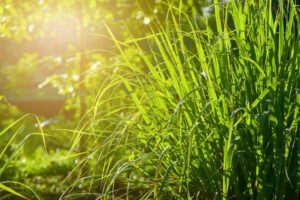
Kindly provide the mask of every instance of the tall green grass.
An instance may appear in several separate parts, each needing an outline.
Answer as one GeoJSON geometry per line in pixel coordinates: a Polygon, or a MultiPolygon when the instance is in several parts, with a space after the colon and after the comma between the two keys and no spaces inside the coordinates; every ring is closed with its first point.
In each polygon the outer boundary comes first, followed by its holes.
{"type": "MultiPolygon", "coordinates": [[[[220,4],[219,0],[214,0],[214,13],[213,20],[202,18],[196,20],[181,10],[181,5],[166,3],[169,7],[167,23],[163,24],[157,23],[152,25],[153,33],[145,38],[133,38],[128,42],[119,41],[109,27],[105,25],[120,54],[121,61],[118,72],[114,73],[101,83],[94,101],[80,122],[77,129],[73,130],[72,151],[82,151],[77,154],[79,159],[78,164],[66,177],[66,182],[73,182],[59,199],[243,199],[298,199],[300,184],[299,158],[300,90],[300,56],[299,9],[292,1],[251,0],[245,1],[238,0],[220,4]],[[145,43],[150,45],[144,51],[145,43]]],[[[24,198],[20,193],[0,182],[0,188],[24,198]]],[[[105,69],[114,71],[116,64],[105,69]]]]}
{"type": "MultiPolygon", "coordinates": [[[[113,119],[120,119],[119,124],[107,135],[102,126],[92,125],[99,136],[95,138],[93,155],[97,155],[92,176],[83,176],[81,181],[90,184],[90,191],[98,185],[99,199],[112,199],[116,198],[133,199],[228,199],[299,199],[299,131],[300,77],[299,58],[300,54],[299,27],[299,11],[293,1],[279,1],[264,0],[232,1],[221,4],[214,0],[214,24],[208,23],[208,19],[194,20],[177,5],[169,3],[168,23],[153,25],[153,30],[161,30],[143,39],[150,43],[148,54],[143,50],[140,44],[141,39],[132,38],[128,43],[119,41],[107,26],[108,31],[115,43],[123,60],[121,73],[115,74],[103,93],[111,93],[113,87],[125,88],[127,98],[131,97],[128,104],[111,109],[104,118],[109,116],[113,119]],[[131,57],[126,54],[127,48],[133,48],[143,64],[134,64],[131,57]],[[118,118],[116,114],[123,109],[125,117],[118,118]],[[205,29],[198,29],[200,22],[205,29]]],[[[92,119],[101,121],[100,110],[104,101],[99,93],[90,112],[94,112],[92,119]]]]}
{"type": "Polygon", "coordinates": [[[20,152],[24,144],[28,140],[32,137],[36,136],[40,136],[42,138],[42,142],[46,151],[47,151],[46,144],[46,136],[48,136],[43,130],[42,125],[39,119],[36,115],[30,114],[26,114],[13,122],[2,130],[0,132],[0,138],[5,141],[1,142],[0,151],[0,189],[1,195],[0,199],[18,198],[25,199],[31,199],[27,195],[23,195],[22,192],[29,193],[34,199],[40,199],[34,190],[29,186],[21,182],[14,180],[9,180],[10,177],[5,174],[9,171],[10,163],[20,152]],[[23,138],[19,141],[16,139],[20,138],[21,133],[24,131],[24,124],[21,123],[26,119],[31,117],[34,119],[39,130],[39,132],[30,132],[23,138]],[[10,140],[6,140],[4,136],[8,136],[6,137],[10,140]]]}

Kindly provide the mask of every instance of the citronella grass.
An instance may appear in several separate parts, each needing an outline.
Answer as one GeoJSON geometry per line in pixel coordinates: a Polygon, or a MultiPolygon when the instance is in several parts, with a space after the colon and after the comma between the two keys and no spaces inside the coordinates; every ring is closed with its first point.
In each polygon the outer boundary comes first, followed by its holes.
{"type": "MultiPolygon", "coordinates": [[[[133,38],[127,42],[120,42],[106,23],[106,28],[120,53],[119,73],[114,73],[102,82],[94,101],[80,123],[77,130],[73,130],[72,151],[79,149],[77,166],[67,175],[65,182],[74,181],[62,195],[61,199],[91,198],[106,199],[276,199],[299,199],[299,141],[300,103],[299,30],[300,24],[298,7],[291,1],[252,0],[244,1],[222,1],[214,0],[214,13],[213,20],[192,18],[188,13],[183,12],[180,5],[162,2],[169,7],[168,20],[165,24],[153,23],[152,27],[153,33],[145,38],[133,38]],[[150,43],[146,51],[141,47],[140,42],[150,43]]],[[[27,197],[0,182],[0,189],[4,190],[23,198],[27,197]]],[[[43,131],[40,135],[44,138],[43,131]]]]}
{"type": "MultiPolygon", "coordinates": [[[[122,56],[125,73],[114,76],[126,90],[136,108],[131,110],[108,138],[106,143],[101,143],[96,150],[99,156],[96,164],[104,163],[93,174],[93,183],[103,189],[100,198],[120,198],[189,199],[235,198],[240,199],[252,198],[263,199],[297,199],[299,194],[299,169],[298,165],[299,145],[299,105],[300,101],[299,86],[299,24],[299,11],[292,1],[278,3],[266,0],[232,1],[222,4],[221,12],[219,1],[214,0],[214,18],[216,25],[209,24],[207,18],[196,22],[174,4],[168,4],[169,10],[168,16],[171,22],[164,24],[157,24],[159,31],[147,37],[150,47],[150,55],[144,52],[139,44],[139,39],[134,39],[126,46],[116,38],[107,25],[106,27],[122,56]],[[125,52],[129,45],[136,50],[144,65],[135,65],[125,52]],[[205,23],[205,29],[198,29],[198,23],[205,23]]],[[[98,106],[103,99],[97,98],[98,106]]],[[[95,113],[100,110],[95,106],[95,113]]]]}

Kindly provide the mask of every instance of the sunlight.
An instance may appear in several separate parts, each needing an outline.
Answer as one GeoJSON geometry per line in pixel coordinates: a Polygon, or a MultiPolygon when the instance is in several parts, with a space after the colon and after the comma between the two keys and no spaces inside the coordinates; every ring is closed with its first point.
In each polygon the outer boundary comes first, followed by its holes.
{"type": "Polygon", "coordinates": [[[68,42],[74,42],[80,35],[79,29],[80,27],[79,20],[77,20],[76,16],[71,13],[63,14],[55,14],[54,12],[53,16],[55,16],[53,20],[47,24],[47,28],[51,36],[56,38],[58,43],[70,41],[68,42]]]}

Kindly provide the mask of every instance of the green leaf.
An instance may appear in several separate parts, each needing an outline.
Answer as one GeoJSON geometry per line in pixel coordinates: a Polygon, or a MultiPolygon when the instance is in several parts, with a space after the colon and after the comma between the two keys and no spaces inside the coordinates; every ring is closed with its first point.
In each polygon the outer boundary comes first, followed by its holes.
{"type": "Polygon", "coordinates": [[[17,192],[9,187],[5,186],[4,184],[0,183],[0,189],[4,190],[15,195],[20,197],[24,199],[28,199],[28,200],[30,199],[17,192]]]}

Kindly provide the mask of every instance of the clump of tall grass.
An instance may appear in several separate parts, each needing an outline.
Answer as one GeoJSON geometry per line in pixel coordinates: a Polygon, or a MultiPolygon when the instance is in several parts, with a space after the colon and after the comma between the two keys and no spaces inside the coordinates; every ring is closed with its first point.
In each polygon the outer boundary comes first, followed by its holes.
{"type": "MultiPolygon", "coordinates": [[[[179,6],[169,4],[168,18],[171,22],[153,28],[161,30],[145,38],[149,43],[150,55],[144,52],[139,43],[140,39],[133,38],[129,43],[120,42],[107,27],[123,59],[122,72],[113,76],[106,89],[100,91],[89,113],[93,116],[91,122],[90,137],[96,140],[90,154],[97,158],[93,161],[93,174],[86,175],[77,182],[90,186],[90,192],[96,186],[99,198],[111,198],[118,197],[130,199],[134,197],[140,199],[211,199],[215,198],[258,199],[297,199],[299,195],[299,148],[300,62],[299,12],[293,1],[281,1],[277,4],[270,0],[230,1],[222,4],[222,12],[219,6],[219,0],[214,0],[214,24],[210,24],[206,18],[199,21],[192,20],[179,6]],[[126,114],[108,136],[97,124],[101,121],[100,108],[104,101],[101,97],[102,93],[111,93],[113,87],[120,87],[126,90],[126,98],[131,97],[131,102],[106,113],[104,118],[109,116],[113,118],[121,111],[126,114]],[[128,46],[134,48],[142,62],[140,65],[134,64],[126,53],[128,46]],[[200,30],[198,24],[203,22],[205,29],[200,30]]],[[[83,165],[92,159],[88,156],[82,160],[83,165]]]]}

